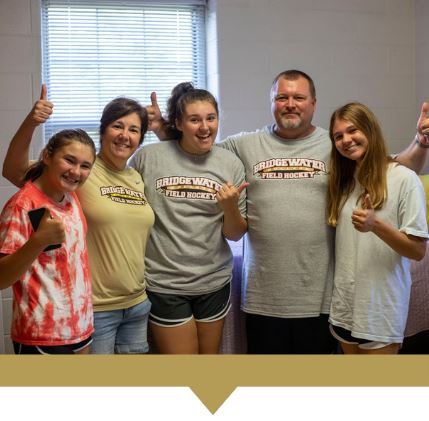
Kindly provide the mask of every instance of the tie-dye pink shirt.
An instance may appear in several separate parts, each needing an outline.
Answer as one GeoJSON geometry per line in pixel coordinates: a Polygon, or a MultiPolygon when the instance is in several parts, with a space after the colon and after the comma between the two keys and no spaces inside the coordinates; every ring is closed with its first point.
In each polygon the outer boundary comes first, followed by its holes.
{"type": "Polygon", "coordinates": [[[22,344],[52,346],[78,343],[88,338],[93,331],[93,317],[90,276],[86,244],[86,222],[75,193],[67,194],[60,204],[53,201],[44,194],[32,182],[28,183],[7,202],[0,217],[0,254],[12,254],[24,245],[33,231],[27,214],[30,209],[42,207],[48,208],[53,217],[63,219],[67,238],[60,248],[41,253],[28,270],[13,286],[13,316],[11,332],[11,339],[22,344]]]}

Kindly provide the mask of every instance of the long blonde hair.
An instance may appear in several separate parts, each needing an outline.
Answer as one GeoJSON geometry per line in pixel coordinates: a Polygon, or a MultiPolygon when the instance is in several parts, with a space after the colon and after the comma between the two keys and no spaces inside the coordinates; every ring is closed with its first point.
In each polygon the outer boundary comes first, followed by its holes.
{"type": "Polygon", "coordinates": [[[387,166],[392,160],[387,154],[387,149],[380,125],[376,117],[370,109],[361,103],[353,102],[338,108],[331,116],[329,132],[332,144],[327,204],[328,224],[335,227],[338,221],[339,214],[347,199],[355,187],[356,180],[362,187],[362,193],[358,200],[360,206],[363,202],[364,196],[369,193],[374,209],[381,209],[387,198],[387,166]],[[368,148],[359,166],[352,160],[344,157],[336,150],[333,134],[333,128],[336,120],[343,120],[351,122],[356,128],[364,134],[368,141],[368,148]]]}

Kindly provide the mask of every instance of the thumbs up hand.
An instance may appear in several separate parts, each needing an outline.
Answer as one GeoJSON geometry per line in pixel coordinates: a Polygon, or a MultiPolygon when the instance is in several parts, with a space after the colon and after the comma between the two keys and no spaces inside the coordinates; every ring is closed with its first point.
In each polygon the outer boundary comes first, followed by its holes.
{"type": "Polygon", "coordinates": [[[369,195],[370,194],[366,194],[363,201],[363,209],[355,209],[352,213],[351,220],[352,218],[352,223],[355,229],[361,232],[368,232],[373,231],[375,224],[376,218],[375,213],[371,199],[369,195]]]}
{"type": "Polygon", "coordinates": [[[60,244],[65,241],[65,230],[63,222],[58,218],[52,218],[50,211],[46,209],[40,221],[40,223],[37,229],[33,235],[39,241],[43,248],[50,245],[55,244],[60,244]]]}
{"type": "Polygon", "coordinates": [[[151,105],[146,106],[146,110],[148,115],[149,125],[149,130],[151,130],[155,132],[162,126],[162,121],[163,123],[162,115],[159,106],[157,102],[157,97],[156,92],[152,92],[150,97],[151,101],[151,105]]]}
{"type": "Polygon", "coordinates": [[[35,127],[46,122],[49,118],[53,111],[53,103],[47,100],[47,88],[45,84],[43,84],[41,90],[40,98],[34,105],[27,118],[35,127]]]}
{"type": "Polygon", "coordinates": [[[424,145],[428,145],[429,147],[429,103],[425,102],[422,104],[421,113],[417,123],[417,130],[419,138],[420,143],[424,145]]]}
{"type": "Polygon", "coordinates": [[[243,182],[239,187],[235,187],[232,183],[228,182],[223,185],[216,195],[216,198],[219,205],[225,212],[232,209],[238,208],[239,197],[241,192],[249,186],[249,182],[243,182]]]}

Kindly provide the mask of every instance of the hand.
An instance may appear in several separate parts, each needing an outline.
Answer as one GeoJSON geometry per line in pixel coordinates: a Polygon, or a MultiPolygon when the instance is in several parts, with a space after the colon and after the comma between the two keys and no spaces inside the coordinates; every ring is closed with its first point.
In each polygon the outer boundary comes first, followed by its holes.
{"type": "Polygon", "coordinates": [[[419,119],[417,123],[417,130],[420,143],[424,144],[429,146],[429,103],[425,102],[422,104],[421,113],[419,119]]]}
{"type": "Polygon", "coordinates": [[[249,186],[249,182],[243,182],[239,187],[235,187],[234,185],[228,182],[223,185],[221,189],[217,192],[216,197],[218,204],[222,208],[224,212],[238,207],[238,202],[240,194],[243,190],[249,186]]]}
{"type": "Polygon", "coordinates": [[[45,84],[43,84],[41,90],[40,98],[34,105],[32,109],[27,117],[33,125],[37,126],[46,122],[49,118],[53,111],[53,103],[47,100],[47,88],[45,84]]]}
{"type": "Polygon", "coordinates": [[[60,244],[65,241],[65,229],[62,221],[58,218],[52,218],[50,213],[48,209],[46,209],[40,221],[40,223],[37,229],[33,234],[33,235],[43,248],[53,244],[60,244]]]}
{"type": "Polygon", "coordinates": [[[353,211],[351,219],[355,229],[361,232],[371,232],[374,228],[376,218],[375,217],[375,213],[372,202],[370,198],[369,194],[367,194],[364,199],[364,203],[365,209],[357,209],[353,211]]]}
{"type": "Polygon", "coordinates": [[[162,127],[163,120],[161,112],[157,102],[157,97],[156,92],[152,92],[150,97],[151,99],[151,105],[147,106],[146,108],[148,116],[149,126],[149,130],[156,132],[156,131],[162,127]]]}

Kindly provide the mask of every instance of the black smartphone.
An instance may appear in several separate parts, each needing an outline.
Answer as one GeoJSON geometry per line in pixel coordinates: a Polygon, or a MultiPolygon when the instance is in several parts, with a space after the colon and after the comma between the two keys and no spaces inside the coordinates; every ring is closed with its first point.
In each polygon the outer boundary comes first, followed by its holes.
{"type": "MultiPolygon", "coordinates": [[[[40,223],[42,217],[46,209],[46,208],[42,207],[40,208],[33,209],[29,211],[28,210],[28,214],[33,230],[36,231],[40,223]]],[[[57,244],[53,244],[46,247],[43,251],[47,251],[55,249],[61,247],[61,243],[57,244]]]]}

